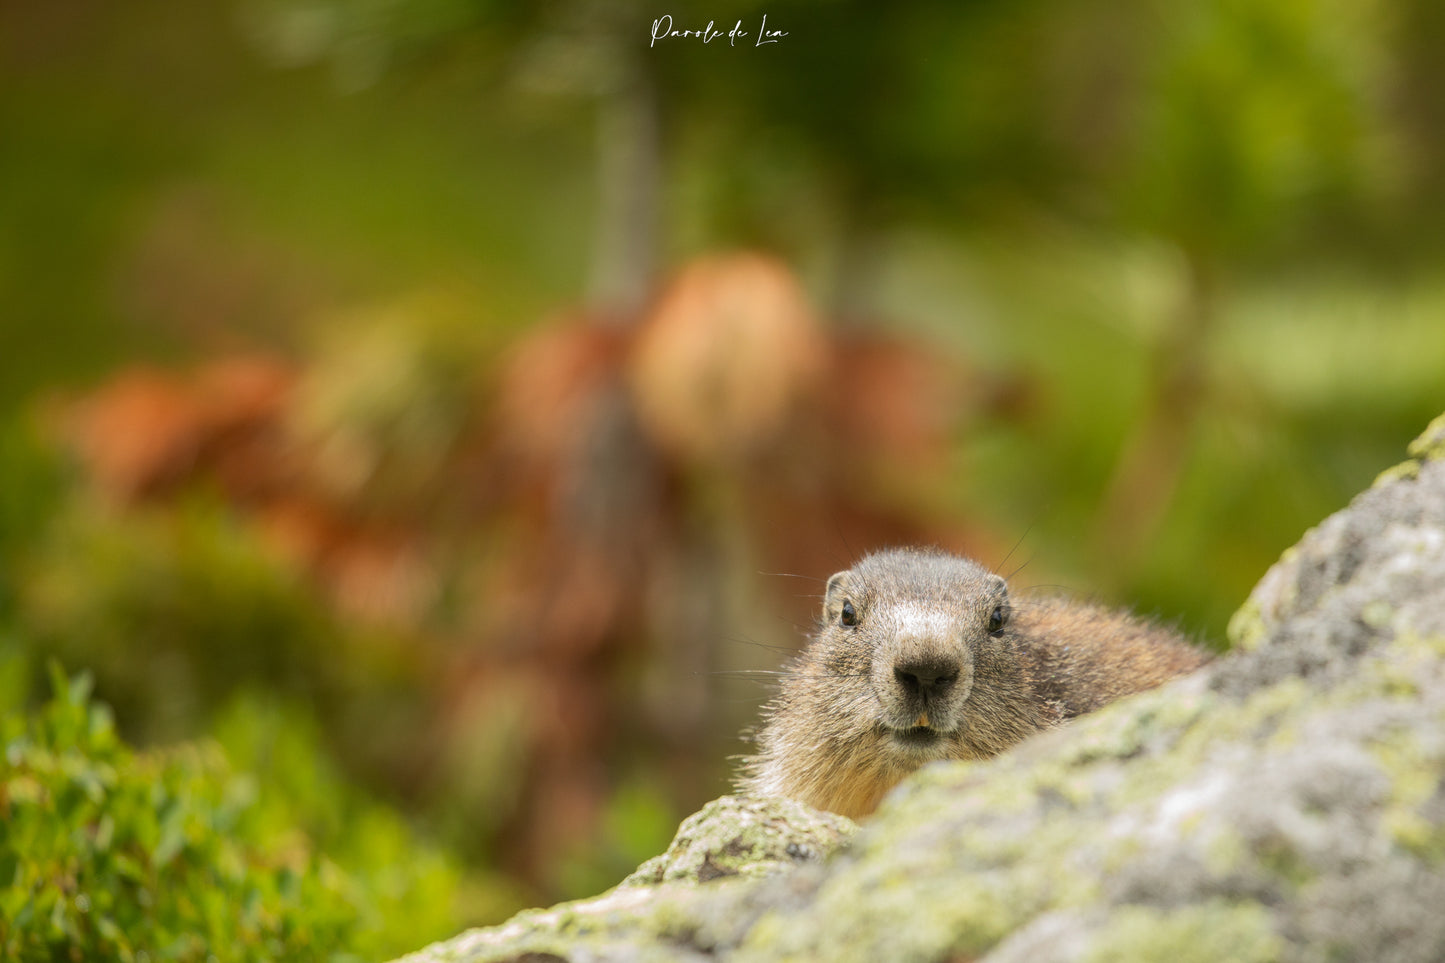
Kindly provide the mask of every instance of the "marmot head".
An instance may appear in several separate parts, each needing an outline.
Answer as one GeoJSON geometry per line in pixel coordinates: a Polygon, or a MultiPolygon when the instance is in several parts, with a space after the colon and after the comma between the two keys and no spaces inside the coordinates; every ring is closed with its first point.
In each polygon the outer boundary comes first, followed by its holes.
{"type": "Polygon", "coordinates": [[[974,562],[935,550],[901,549],[875,553],[828,579],[818,632],[791,665],[757,735],[759,752],[747,759],[739,788],[763,795],[781,795],[855,818],[873,811],[884,793],[918,766],[935,759],[975,759],[993,756],[1066,718],[1199,667],[1205,657],[1176,636],[1121,613],[1055,599],[1013,600],[1003,579],[974,562]]]}
{"type": "Polygon", "coordinates": [[[1021,639],[1011,632],[1011,603],[1005,580],[972,561],[937,551],[907,549],[876,552],[827,580],[820,629],[804,659],[835,691],[815,705],[832,716],[825,729],[840,734],[875,762],[911,768],[933,759],[983,757],[999,752],[1051,721],[1030,691],[1021,639]]]}

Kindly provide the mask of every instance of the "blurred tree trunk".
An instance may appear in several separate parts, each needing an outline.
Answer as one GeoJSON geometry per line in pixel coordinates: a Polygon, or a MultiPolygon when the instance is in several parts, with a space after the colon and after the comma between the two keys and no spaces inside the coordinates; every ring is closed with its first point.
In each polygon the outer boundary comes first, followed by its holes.
{"type": "Polygon", "coordinates": [[[617,54],[617,81],[601,94],[598,110],[598,211],[594,231],[589,300],[605,316],[625,324],[635,321],[653,286],[658,258],[659,199],[662,187],[661,136],[655,82],[635,52],[623,46],[617,54]]]}
{"type": "Polygon", "coordinates": [[[1194,427],[1206,393],[1205,353],[1217,311],[1217,275],[1212,259],[1198,251],[1186,252],[1186,276],[1179,310],[1156,346],[1151,394],[1133,434],[1123,448],[1098,515],[1093,545],[1101,570],[1115,583],[1125,576],[1148,550],[1172,503],[1191,449],[1194,427]]]}
{"type": "Polygon", "coordinates": [[[868,322],[874,314],[879,268],[884,253],[883,227],[886,222],[877,204],[870,198],[867,186],[854,177],[847,177],[837,199],[837,227],[828,242],[831,259],[831,276],[826,293],[824,306],[833,322],[843,327],[856,326],[868,322]]]}

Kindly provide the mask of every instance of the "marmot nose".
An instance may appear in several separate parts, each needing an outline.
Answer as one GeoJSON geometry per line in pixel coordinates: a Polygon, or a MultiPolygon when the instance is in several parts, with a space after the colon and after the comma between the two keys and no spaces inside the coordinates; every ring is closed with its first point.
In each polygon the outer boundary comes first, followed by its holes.
{"type": "Polygon", "coordinates": [[[905,691],[912,695],[928,693],[945,688],[957,679],[959,672],[959,663],[954,660],[941,658],[922,661],[913,661],[896,664],[894,668],[895,678],[905,691]]]}

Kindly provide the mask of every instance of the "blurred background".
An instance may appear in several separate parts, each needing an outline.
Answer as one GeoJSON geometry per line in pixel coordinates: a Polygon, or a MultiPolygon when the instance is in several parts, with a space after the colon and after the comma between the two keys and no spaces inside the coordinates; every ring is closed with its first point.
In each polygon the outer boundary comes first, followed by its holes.
{"type": "Polygon", "coordinates": [[[669,7],[614,0],[234,0],[194,3],[10,0],[0,13],[0,708],[20,712],[45,696],[45,660],[91,673],[125,740],[144,748],[202,739],[289,807],[286,826],[354,869],[431,853],[430,906],[399,950],[535,903],[599,892],[665,845],[680,818],[722,792],[776,667],[806,637],[823,579],[872,547],[917,541],[969,552],[1013,578],[1016,591],[1060,587],[1154,613],[1219,649],[1230,614],[1281,551],[1392,464],[1445,401],[1445,12],[1437,0],[1027,0],[881,4],[852,0],[725,1],[669,7]],[[662,14],[679,30],[743,24],[746,40],[649,39],[662,14]],[[754,46],[763,14],[778,43],[754,46]]]}

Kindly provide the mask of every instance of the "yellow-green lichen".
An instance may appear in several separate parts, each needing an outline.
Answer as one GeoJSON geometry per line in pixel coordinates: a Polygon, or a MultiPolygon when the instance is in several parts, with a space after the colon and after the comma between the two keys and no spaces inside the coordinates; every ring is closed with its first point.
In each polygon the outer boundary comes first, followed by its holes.
{"type": "Polygon", "coordinates": [[[1422,682],[1437,670],[1445,651],[1445,638],[1437,636],[1423,636],[1403,630],[1388,644],[1371,656],[1361,660],[1357,667],[1355,678],[1318,698],[1318,704],[1344,705],[1370,698],[1384,698],[1394,701],[1412,701],[1420,695],[1422,682]]]}
{"type": "Polygon", "coordinates": [[[1417,479],[1425,462],[1445,458],[1445,414],[1436,417],[1418,437],[1411,442],[1407,449],[1410,459],[1394,466],[1380,473],[1371,487],[1380,487],[1391,482],[1417,479]]]}
{"type": "Polygon", "coordinates": [[[1059,763],[1071,767],[1087,765],[1099,761],[1131,759],[1147,746],[1161,738],[1173,739],[1205,717],[1216,700],[1204,691],[1187,691],[1175,685],[1162,689],[1148,691],[1117,702],[1072,724],[1074,733],[1066,747],[1055,755],[1059,763]]]}
{"type": "Polygon", "coordinates": [[[1367,603],[1361,608],[1360,617],[1365,624],[1374,628],[1382,628],[1390,625],[1394,618],[1395,608],[1388,602],[1382,599],[1378,599],[1367,603]]]}
{"type": "Polygon", "coordinates": [[[1398,631],[1391,645],[1392,649],[1407,653],[1424,664],[1432,664],[1445,657],[1445,635],[1424,635],[1408,630],[1398,631]]]}
{"type": "Polygon", "coordinates": [[[1432,420],[1426,428],[1408,447],[1407,451],[1412,458],[1424,461],[1445,457],[1445,414],[1441,414],[1432,420]]]}
{"type": "Polygon", "coordinates": [[[876,886],[852,886],[825,891],[814,912],[810,935],[794,934],[782,943],[800,958],[836,960],[932,960],[952,954],[974,956],[997,944],[1010,932],[1041,909],[1039,893],[1020,886],[1016,875],[979,873],[931,889],[919,886],[917,880],[902,874],[876,880],[876,886]]]}
{"type": "Polygon", "coordinates": [[[639,926],[652,936],[667,943],[681,943],[702,948],[713,947],[735,941],[740,935],[737,907],[755,884],[748,877],[715,881],[704,889],[693,886],[677,886],[673,898],[655,901],[652,911],[639,917],[639,926]]]}
{"type": "Polygon", "coordinates": [[[1122,960],[1140,963],[1213,963],[1226,960],[1236,963],[1264,963],[1280,959],[1284,948],[1283,940],[1272,929],[1268,911],[1255,904],[1233,904],[1216,901],[1172,910],[1127,906],[1116,910],[1084,958],[1089,963],[1111,963],[1122,960]]]}
{"type": "Polygon", "coordinates": [[[1375,685],[1373,686],[1380,695],[1393,700],[1406,700],[1416,698],[1420,692],[1419,681],[1412,667],[1419,660],[1404,658],[1387,660],[1379,660],[1379,664],[1368,668],[1368,677],[1375,685]]]}
{"type": "Polygon", "coordinates": [[[1317,701],[1320,693],[1299,676],[1291,676],[1252,694],[1232,711],[1216,713],[1209,718],[1208,724],[1198,727],[1197,731],[1186,736],[1210,741],[1223,740],[1248,742],[1257,741],[1264,733],[1276,730],[1302,706],[1317,701]]]}
{"type": "Polygon", "coordinates": [[[1297,889],[1315,880],[1318,875],[1303,854],[1289,841],[1283,838],[1275,837],[1257,843],[1252,853],[1259,868],[1275,879],[1284,883],[1291,889],[1297,889]]]}
{"type": "MultiPolygon", "coordinates": [[[[1172,731],[1173,744],[1166,753],[1133,760],[1122,771],[1123,779],[1110,793],[1110,805],[1117,810],[1134,804],[1146,804],[1179,786],[1187,774],[1195,771],[1222,746],[1256,743],[1267,732],[1273,740],[1279,733],[1275,720],[1282,726],[1295,708],[1316,696],[1303,680],[1291,678],[1256,693],[1241,704],[1231,705],[1227,711],[1202,711],[1182,717],[1190,720],[1172,731]]],[[[1207,704],[1218,706],[1218,700],[1210,699],[1207,704]]]]}
{"type": "Polygon", "coordinates": [[[774,960],[786,960],[792,958],[801,958],[802,950],[794,950],[790,956],[782,952],[790,938],[795,937],[797,924],[790,916],[776,911],[771,911],[759,918],[749,930],[745,942],[738,950],[737,957],[744,960],[764,958],[774,960]]]}
{"type": "Polygon", "coordinates": [[[1132,864],[1149,853],[1151,846],[1149,842],[1137,834],[1120,835],[1117,839],[1110,839],[1107,848],[1103,851],[1100,866],[1100,875],[1105,878],[1113,878],[1132,864]]]}
{"type": "Polygon", "coordinates": [[[1402,849],[1433,865],[1438,864],[1445,858],[1445,827],[1429,821],[1417,812],[1397,807],[1391,807],[1381,817],[1382,826],[1392,841],[1402,849]]]}
{"type": "Polygon", "coordinates": [[[725,796],[713,801],[684,821],[666,852],[645,862],[620,885],[626,887],[647,886],[665,882],[685,880],[704,883],[732,876],[767,876],[782,872],[802,860],[823,859],[844,844],[857,828],[851,819],[818,811],[791,800],[725,796]]]}
{"type": "Polygon", "coordinates": [[[1205,866],[1211,875],[1218,878],[1224,878],[1236,873],[1249,864],[1252,857],[1251,849],[1240,834],[1231,828],[1220,828],[1202,849],[1205,866]]]}
{"type": "Polygon", "coordinates": [[[1232,649],[1238,651],[1252,651],[1258,649],[1267,638],[1268,634],[1258,603],[1251,597],[1234,614],[1227,625],[1226,634],[1232,649]]]}
{"type": "Polygon", "coordinates": [[[1282,718],[1311,695],[1311,690],[1301,679],[1291,677],[1256,692],[1241,703],[1230,705],[1227,710],[1202,713],[1186,728],[1180,730],[1172,755],[1171,766],[1191,766],[1206,757],[1216,745],[1254,740],[1278,718],[1282,718]]]}
{"type": "Polygon", "coordinates": [[[1047,798],[1056,805],[1072,810],[1077,809],[1087,804],[1094,795],[1094,790],[1089,781],[1073,770],[1044,763],[1033,781],[1032,789],[1036,797],[1047,798]]]}
{"type": "Polygon", "coordinates": [[[1421,811],[1438,790],[1441,783],[1442,758],[1438,752],[1431,752],[1415,737],[1405,730],[1394,730],[1370,745],[1371,751],[1390,777],[1391,792],[1381,819],[1382,827],[1397,846],[1435,865],[1445,859],[1445,825],[1427,818],[1421,811]]]}
{"type": "Polygon", "coordinates": [[[1413,459],[1398,464],[1379,473],[1373,482],[1372,487],[1377,488],[1398,481],[1412,481],[1419,476],[1421,468],[1421,462],[1413,459]]]}

